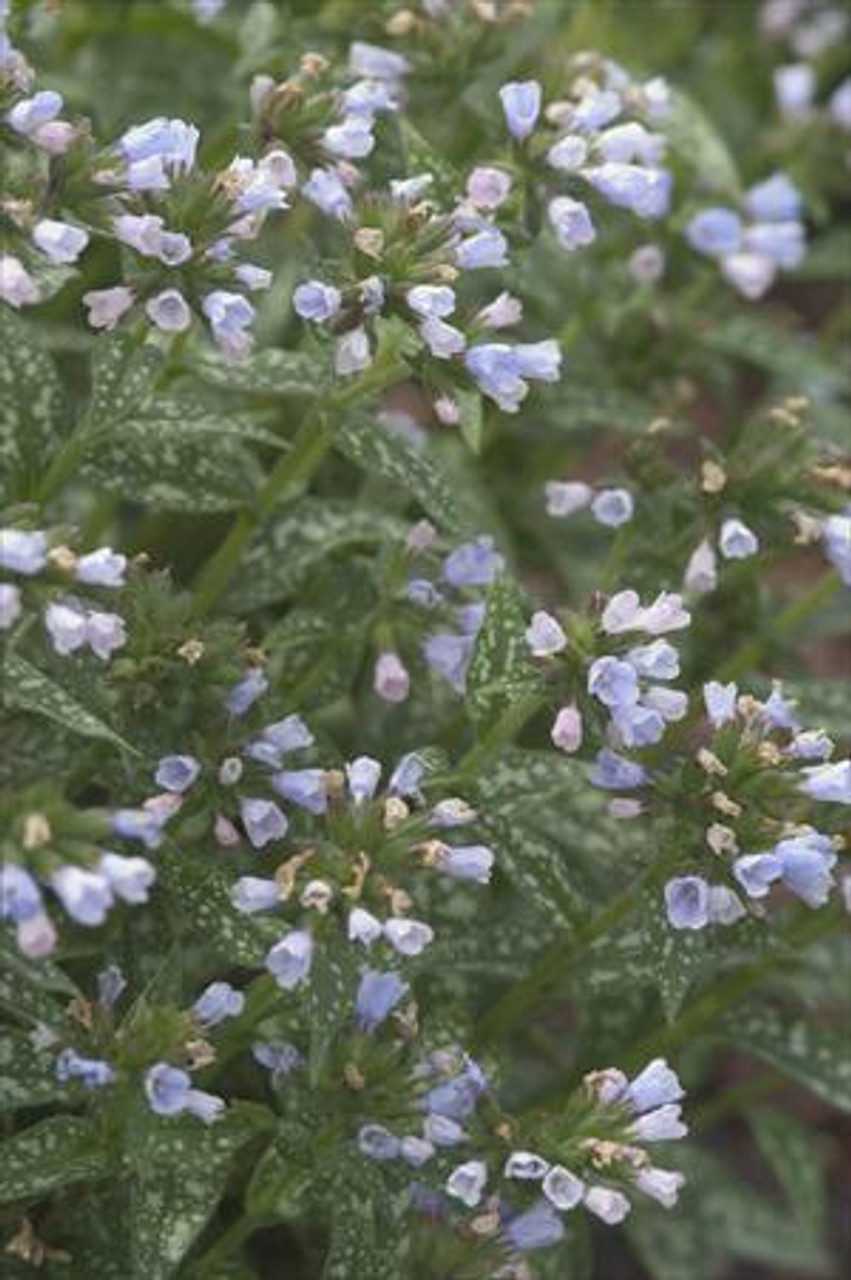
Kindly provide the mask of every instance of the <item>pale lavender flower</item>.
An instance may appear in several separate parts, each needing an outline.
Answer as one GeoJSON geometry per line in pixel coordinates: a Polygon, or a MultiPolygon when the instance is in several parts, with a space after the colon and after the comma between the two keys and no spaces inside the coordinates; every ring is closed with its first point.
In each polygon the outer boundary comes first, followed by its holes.
{"type": "Polygon", "coordinates": [[[302,187],[303,194],[323,212],[328,216],[341,221],[349,217],[353,208],[351,198],[343,182],[335,172],[316,167],[312,172],[309,179],[302,187]]]}
{"type": "Polygon", "coordinates": [[[410,675],[397,653],[387,651],[379,655],[376,661],[373,677],[373,689],[382,700],[392,704],[402,703],[408,698],[410,690],[410,675]]]}
{"type": "Polygon", "coordinates": [[[735,518],[730,518],[723,522],[719,536],[719,548],[723,556],[727,559],[743,559],[755,555],[759,549],[759,540],[752,530],[741,521],[735,518]]]}
{"type": "Polygon", "coordinates": [[[446,1184],[446,1192],[454,1198],[460,1200],[467,1208],[476,1208],[480,1202],[487,1180],[487,1169],[483,1162],[478,1160],[473,1160],[458,1166],[451,1174],[446,1184]]]}
{"type": "Polygon", "coordinates": [[[15,255],[0,253],[0,299],[17,310],[24,306],[37,303],[40,298],[39,288],[35,280],[15,255]]]}
{"type": "Polygon", "coordinates": [[[509,132],[516,140],[523,140],[533,132],[541,111],[542,99],[542,88],[536,80],[507,83],[500,88],[499,94],[509,132]]]}
{"type": "Polygon", "coordinates": [[[395,972],[380,972],[371,970],[366,972],[360,982],[356,998],[356,1021],[363,1030],[371,1032],[381,1024],[409,990],[408,985],[395,972]]]}
{"type": "Polygon", "coordinates": [[[496,167],[481,166],[473,169],[467,179],[466,194],[471,203],[477,207],[485,209],[496,209],[508,198],[512,185],[511,175],[496,167]]]}
{"type": "Polygon", "coordinates": [[[634,512],[634,503],[631,495],[627,490],[620,488],[602,490],[595,496],[591,504],[591,513],[599,523],[608,527],[617,528],[631,520],[634,512]]]}
{"type": "Polygon", "coordinates": [[[113,901],[112,889],[108,880],[104,875],[72,865],[66,865],[53,872],[50,878],[51,885],[69,916],[78,923],[90,927],[102,924],[113,901]]]}
{"type": "Polygon", "coordinates": [[[575,705],[562,707],[557,715],[551,730],[551,740],[556,747],[565,752],[571,754],[577,751],[582,746],[583,732],[583,725],[581,713],[575,705]]]}
{"type": "Polygon", "coordinates": [[[218,981],[210,984],[192,1005],[191,1012],[196,1021],[205,1027],[213,1027],[230,1018],[240,1016],[245,1006],[245,996],[226,982],[218,981]]]}
{"type": "Polygon", "coordinates": [[[266,967],[275,979],[276,984],[284,990],[293,990],[309,977],[313,957],[314,945],[312,936],[306,929],[292,931],[272,947],[266,958],[266,967]]]}
{"type": "Polygon", "coordinates": [[[42,219],[35,225],[32,235],[33,243],[55,264],[69,264],[76,261],[89,243],[89,234],[83,229],[64,222],[51,219],[42,219]]]}
{"type": "Polygon", "coordinates": [[[201,764],[195,757],[187,755],[174,755],[161,758],[157,766],[155,774],[155,780],[158,786],[169,792],[181,794],[188,790],[195,782],[201,771],[201,764]]]}
{"type": "Polygon", "coordinates": [[[177,289],[167,289],[152,297],[145,305],[145,311],[152,323],[164,333],[179,333],[188,329],[192,321],[192,314],[182,294],[177,289]]]}
{"type": "Polygon", "coordinates": [[[623,1221],[630,1211],[630,1202],[624,1194],[616,1190],[600,1186],[594,1186],[586,1191],[584,1201],[586,1208],[608,1225],[615,1225],[623,1221]]]}
{"type": "Polygon", "coordinates": [[[542,1199],[533,1204],[531,1208],[509,1220],[504,1228],[505,1234],[511,1245],[521,1252],[531,1252],[541,1249],[548,1248],[557,1243],[564,1237],[565,1227],[561,1218],[550,1203],[542,1199]]]}
{"type": "Polygon", "coordinates": [[[270,842],[282,839],[289,827],[286,817],[277,804],[267,799],[242,797],[240,801],[240,813],[249,841],[255,849],[262,849],[270,842]]]}
{"type": "Polygon", "coordinates": [[[709,885],[702,877],[694,876],[672,878],[665,886],[664,895],[669,923],[674,928],[680,930],[700,930],[709,923],[709,885]]]}
{"type": "Polygon", "coordinates": [[[297,287],[293,295],[293,304],[295,312],[303,319],[321,323],[330,319],[338,313],[342,301],[340,291],[333,286],[327,285],[317,280],[310,280],[297,287]]]}
{"type": "Polygon", "coordinates": [[[596,238],[596,231],[588,207],[581,202],[565,196],[560,196],[551,200],[548,206],[548,219],[561,246],[569,251],[592,244],[596,238]]]}
{"type": "Polygon", "coordinates": [[[565,518],[587,507],[592,499],[593,491],[589,485],[583,482],[567,482],[551,481],[546,484],[545,489],[547,514],[556,518],[565,518]]]}
{"type": "Polygon", "coordinates": [[[12,628],[22,615],[23,609],[21,591],[16,585],[9,583],[0,583],[0,632],[12,628]]]}
{"type": "Polygon", "coordinates": [[[549,657],[564,650],[567,646],[567,637],[558,620],[545,611],[538,611],[533,614],[531,622],[525,633],[525,639],[534,657],[549,657]]]}

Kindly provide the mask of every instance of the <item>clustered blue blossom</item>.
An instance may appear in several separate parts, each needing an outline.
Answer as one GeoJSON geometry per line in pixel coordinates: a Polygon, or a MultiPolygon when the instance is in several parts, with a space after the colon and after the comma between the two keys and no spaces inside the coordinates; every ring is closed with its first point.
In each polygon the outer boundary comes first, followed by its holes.
{"type": "Polygon", "coordinates": [[[93,607],[93,592],[100,590],[114,591],[124,588],[127,558],[106,546],[79,556],[66,546],[58,544],[47,531],[0,527],[0,572],[13,578],[0,581],[0,632],[10,632],[26,620],[25,605],[29,599],[43,607],[43,624],[53,651],[60,656],[89,651],[102,661],[108,661],[127,641],[126,628],[122,617],[110,610],[93,607]]]}

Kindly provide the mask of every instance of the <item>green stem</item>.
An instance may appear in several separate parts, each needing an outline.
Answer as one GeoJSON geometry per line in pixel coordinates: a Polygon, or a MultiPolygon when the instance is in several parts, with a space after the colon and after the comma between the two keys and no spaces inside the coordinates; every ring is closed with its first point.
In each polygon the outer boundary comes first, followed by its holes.
{"type": "Polygon", "coordinates": [[[226,590],[255,531],[268,517],[273,509],[298,496],[303,492],[331,448],[344,411],[347,407],[379,394],[408,375],[408,366],[394,359],[383,365],[373,365],[357,382],[322,399],[300,427],[291,450],[280,458],[250,508],[246,508],[237,516],[224,540],[201,571],[195,590],[193,613],[196,618],[206,615],[218,602],[226,590]]]}
{"type": "Polygon", "coordinates": [[[666,873],[669,858],[666,854],[646,869],[618,896],[574,933],[553,942],[545,951],[527,976],[510,989],[479,1023],[477,1037],[480,1044],[500,1038],[519,1022],[530,1017],[541,1008],[553,988],[558,986],[567,966],[579,958],[600,938],[607,934],[633,911],[642,893],[666,873]]]}
{"type": "Polygon", "coordinates": [[[263,1225],[264,1220],[245,1211],[230,1225],[194,1266],[190,1265],[187,1275],[193,1280],[204,1280],[221,1264],[228,1260],[233,1253],[241,1246],[256,1229],[263,1225]]]}
{"type": "MultiPolygon", "coordinates": [[[[625,1069],[636,1068],[655,1057],[670,1053],[702,1031],[779,967],[783,960],[776,953],[772,953],[738,969],[714,985],[697,1000],[674,1023],[658,1027],[635,1043],[622,1057],[625,1069]]],[[[818,912],[806,911],[785,934],[786,945],[797,950],[801,950],[836,927],[839,918],[837,911],[826,910],[818,912]]]]}
{"type": "Polygon", "coordinates": [[[840,584],[839,576],[833,569],[816,581],[812,588],[799,597],[778,615],[772,626],[770,637],[757,637],[745,643],[720,669],[716,677],[719,681],[736,679],[749,670],[755,669],[763,655],[768,640],[774,641],[780,637],[794,633],[809,616],[814,613],[836,593],[840,584]]]}

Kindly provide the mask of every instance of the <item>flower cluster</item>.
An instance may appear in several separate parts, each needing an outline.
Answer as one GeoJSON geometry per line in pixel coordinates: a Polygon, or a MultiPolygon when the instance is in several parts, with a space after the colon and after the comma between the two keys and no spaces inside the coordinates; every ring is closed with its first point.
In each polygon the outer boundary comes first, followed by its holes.
{"type": "MultiPolygon", "coordinates": [[[[421,867],[433,868],[449,878],[483,884],[489,881],[494,860],[493,850],[482,844],[449,844],[441,834],[476,822],[476,812],[457,796],[427,804],[421,790],[425,769],[418,756],[409,755],[401,759],[380,791],[381,765],[365,755],[347,764],[344,772],[322,772],[312,801],[314,814],[324,818],[323,828],[309,830],[297,851],[277,867],[272,877],[244,875],[234,883],[231,897],[237,910],[251,914],[284,908],[292,927],[267,955],[267,967],[281,988],[291,991],[309,978],[317,943],[335,935],[345,937],[352,946],[374,959],[376,951],[403,957],[417,957],[435,937],[433,927],[413,916],[421,867]]],[[[383,983],[395,980],[383,974],[383,983]]]]}
{"type": "MultiPolygon", "coordinates": [[[[583,55],[574,60],[572,77],[562,97],[544,106],[542,86],[536,81],[509,82],[501,87],[500,96],[507,127],[516,145],[527,152],[526,164],[544,156],[547,166],[581,194],[589,189],[607,204],[628,210],[642,219],[660,219],[670,208],[672,179],[664,165],[665,137],[628,116],[637,114],[651,121],[663,120],[670,107],[669,91],[663,80],[658,79],[636,84],[621,66],[609,60],[583,55]]],[[[586,201],[561,193],[548,200],[547,217],[559,244],[570,251],[593,244],[598,234],[586,201]]]]}
{"type": "Polygon", "coordinates": [[[807,124],[823,115],[828,122],[843,132],[851,131],[851,77],[846,77],[831,87],[824,107],[819,106],[821,74],[819,64],[832,49],[840,46],[848,31],[849,21],[847,11],[831,4],[818,5],[802,0],[767,0],[760,8],[759,19],[761,30],[771,40],[784,42],[797,61],[783,63],[774,70],[773,79],[776,101],[783,118],[795,124],[807,124]]]}
{"type": "Polygon", "coordinates": [[[100,926],[118,903],[136,905],[146,903],[157,872],[146,858],[124,855],[105,846],[110,834],[109,819],[101,812],[78,810],[66,802],[51,798],[43,803],[40,794],[10,795],[2,805],[4,821],[8,819],[8,833],[2,841],[3,864],[0,868],[0,918],[14,923],[18,945],[24,954],[35,957],[51,954],[59,938],[43,892],[47,889],[71,921],[86,927],[100,926]]]}
{"type": "Polygon", "coordinates": [[[126,627],[119,614],[93,606],[98,590],[114,591],[124,587],[128,558],[106,546],[79,556],[47,531],[10,528],[0,528],[0,573],[12,575],[12,581],[0,580],[0,632],[12,632],[19,624],[24,628],[29,620],[25,605],[31,602],[42,612],[43,623],[53,651],[60,656],[89,651],[102,661],[108,661],[126,642],[126,627]]]}
{"type": "MultiPolygon", "coordinates": [[[[60,1050],[55,1061],[55,1075],[61,1083],[77,1082],[89,1091],[126,1084],[135,1091],[141,1087],[149,1109],[157,1116],[170,1118],[187,1113],[210,1125],[225,1114],[225,1099],[194,1087],[191,1073],[215,1062],[215,1047],[206,1039],[224,1021],[241,1016],[245,1002],[243,994],[226,982],[216,981],[207,986],[187,1011],[161,1010],[155,1027],[144,1010],[134,1009],[121,1029],[115,1026],[114,1008],[128,986],[119,967],[111,966],[98,975],[98,999],[93,1005],[79,1001],[75,1008],[76,1021],[87,1030],[101,1056],[93,1057],[69,1045],[60,1050]],[[170,1061],[158,1061],[144,1068],[140,1079],[140,1059],[150,1058],[151,1048],[164,1049],[167,1040],[170,1061]],[[176,1057],[182,1065],[173,1065],[176,1057]]],[[[45,1048],[54,1048],[53,1036],[45,1048]]]]}
{"type": "Polygon", "coordinates": [[[702,210],[691,219],[685,229],[686,240],[694,250],[718,261],[722,273],[737,290],[749,299],[760,299],[772,285],[778,271],[793,270],[802,262],[805,255],[805,230],[801,218],[801,196],[787,175],[777,173],[745,192],[743,213],[725,206],[716,206],[702,210]]]}
{"type": "Polygon", "coordinates": [[[549,481],[545,487],[547,513],[554,518],[566,518],[588,508],[597,523],[612,528],[617,528],[631,520],[634,512],[634,501],[629,491],[619,487],[607,487],[595,489],[583,481],[549,481]]]}
{"type": "Polygon", "coordinates": [[[514,1147],[518,1124],[500,1110],[483,1073],[474,1061],[450,1049],[432,1053],[417,1070],[423,1116],[421,1133],[398,1137],[381,1125],[367,1125],[359,1131],[360,1151],[375,1161],[402,1159],[417,1170],[416,1202],[427,1188],[431,1164],[444,1179],[430,1202],[432,1209],[447,1215],[457,1205],[477,1212],[473,1225],[478,1235],[496,1238],[513,1251],[524,1253],[554,1245],[565,1235],[563,1215],[582,1206],[609,1225],[623,1221],[630,1209],[629,1192],[641,1192],[669,1209],[675,1204],[684,1179],[681,1173],[655,1167],[645,1145],[682,1138],[688,1132],[680,1114],[683,1091],[676,1076],[663,1059],[655,1059],[631,1081],[616,1068],[591,1073],[560,1115],[538,1125],[532,1120],[523,1125],[532,1149],[514,1147]],[[460,1163],[453,1151],[466,1147],[476,1153],[460,1163]]]}
{"type": "Polygon", "coordinates": [[[634,590],[618,592],[605,603],[598,621],[589,628],[585,619],[575,618],[570,623],[570,638],[557,618],[543,610],[535,613],[525,635],[532,657],[542,663],[549,678],[566,677],[566,691],[573,699],[560,709],[552,729],[552,741],[560,749],[573,754],[582,746],[586,722],[599,727],[609,745],[600,752],[592,781],[607,790],[615,786],[622,760],[610,747],[633,749],[659,744],[668,725],[685,717],[688,707],[687,695],[667,685],[680,674],[679,659],[675,647],[662,636],[689,626],[690,616],[679,595],[663,592],[645,607],[634,590]],[[642,637],[652,637],[648,642],[640,643],[642,637]]]}
{"type": "Polygon", "coordinates": [[[704,687],[703,696],[712,736],[684,769],[681,781],[700,824],[703,847],[699,870],[671,878],[664,889],[668,918],[673,928],[699,930],[710,924],[733,924],[747,913],[758,914],[773,885],[780,884],[813,909],[825,905],[835,882],[833,873],[844,845],[843,837],[822,833],[811,822],[813,804],[851,806],[851,760],[832,761],[834,745],[824,732],[804,730],[778,687],[765,702],[740,694],[736,685],[711,682],[704,687]],[[702,870],[708,860],[712,863],[712,874],[702,870]]]}

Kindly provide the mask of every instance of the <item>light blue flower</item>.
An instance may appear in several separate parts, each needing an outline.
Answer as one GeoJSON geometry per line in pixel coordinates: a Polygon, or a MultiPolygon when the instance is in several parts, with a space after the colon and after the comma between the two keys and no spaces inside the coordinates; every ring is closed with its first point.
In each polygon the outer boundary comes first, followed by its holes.
{"type": "Polygon", "coordinates": [[[304,1064],[304,1057],[295,1045],[285,1042],[262,1042],[252,1046],[252,1055],[257,1063],[271,1072],[272,1084],[276,1086],[285,1078],[304,1064]]]}
{"type": "Polygon", "coordinates": [[[274,802],[263,798],[242,797],[240,801],[240,813],[249,841],[255,849],[262,849],[270,842],[282,839],[288,828],[288,822],[286,816],[274,802]]]}
{"type": "Polygon", "coordinates": [[[766,897],[772,884],[781,878],[783,870],[781,860],[772,853],[744,854],[733,863],[733,873],[749,897],[759,899],[766,897]]]}
{"type": "Polygon", "coordinates": [[[635,668],[628,662],[609,655],[594,659],[588,671],[587,682],[588,692],[610,709],[623,709],[634,706],[638,702],[639,692],[638,678],[635,668]]]}
{"type": "Polygon", "coordinates": [[[832,515],[823,520],[819,526],[826,556],[830,562],[836,569],[843,583],[851,588],[851,512],[847,511],[845,513],[832,515]]]}
{"type": "Polygon", "coordinates": [[[498,90],[509,132],[516,140],[523,140],[533,132],[541,111],[542,101],[542,86],[535,80],[506,83],[498,90]]]}
{"type": "Polygon", "coordinates": [[[446,1192],[454,1198],[460,1200],[467,1208],[476,1208],[480,1202],[487,1180],[487,1169],[484,1163],[478,1160],[472,1160],[457,1167],[452,1173],[446,1183],[446,1192]]]}
{"type": "Polygon", "coordinates": [[[522,1252],[530,1252],[549,1247],[559,1242],[565,1236],[565,1227],[563,1221],[552,1205],[546,1199],[539,1199],[527,1210],[508,1220],[504,1227],[505,1234],[513,1247],[522,1252]]]}
{"type": "Polygon", "coordinates": [[[526,642],[531,652],[534,657],[549,657],[563,651],[567,646],[567,637],[562,627],[556,618],[545,611],[539,610],[534,613],[529,626],[524,633],[526,642]]]}
{"type": "Polygon", "coordinates": [[[69,916],[78,923],[90,927],[102,924],[114,900],[110,883],[104,875],[69,864],[54,871],[50,878],[51,885],[69,916]]]}
{"type": "Polygon", "coordinates": [[[648,774],[642,766],[623,757],[605,747],[598,754],[590,776],[591,785],[606,790],[631,790],[644,785],[649,781],[648,774]]]}
{"type": "Polygon", "coordinates": [[[290,802],[315,815],[321,815],[327,811],[328,801],[326,786],[326,772],[319,768],[307,768],[300,770],[276,772],[272,777],[272,785],[277,793],[290,802]]]}
{"type": "Polygon", "coordinates": [[[750,188],[745,197],[745,204],[749,212],[756,222],[782,222],[799,219],[802,209],[802,201],[800,192],[794,184],[785,174],[775,173],[768,179],[750,188]]]}
{"type": "Polygon", "coordinates": [[[735,721],[738,696],[738,687],[734,681],[724,685],[714,680],[703,684],[703,698],[707,713],[711,722],[715,728],[721,728],[725,723],[735,721]]]}
{"type": "Polygon", "coordinates": [[[306,929],[293,930],[271,948],[265,959],[266,967],[283,990],[293,990],[309,977],[313,959],[314,945],[312,935],[306,929]]]}
{"type": "Polygon", "coordinates": [[[330,170],[315,168],[302,188],[303,195],[328,216],[341,221],[349,217],[353,208],[351,198],[344,184],[337,174],[330,170]]]}
{"type": "Polygon", "coordinates": [[[774,848],[774,855],[781,863],[783,882],[794,894],[812,908],[823,906],[827,901],[834,883],[832,871],[838,860],[837,853],[830,838],[813,831],[781,840],[774,848]]]}
{"type": "Polygon", "coordinates": [[[744,559],[753,556],[759,549],[759,540],[750,528],[737,518],[729,518],[723,522],[719,536],[719,548],[723,556],[727,559],[744,559]]]}
{"type": "Polygon", "coordinates": [[[743,232],[741,218],[733,211],[724,207],[717,207],[703,210],[690,220],[685,229],[685,236],[692,248],[701,253],[715,257],[723,257],[737,251],[741,247],[743,232]]]}
{"type": "Polygon", "coordinates": [[[805,775],[804,780],[801,784],[801,791],[811,799],[827,801],[827,803],[851,805],[851,760],[837,760],[832,764],[817,764],[802,770],[805,775]]]}
{"type": "Polygon", "coordinates": [[[2,528],[0,532],[0,568],[28,576],[33,576],[43,569],[47,561],[48,542],[46,533],[39,531],[29,531],[7,528],[2,528]]]}
{"type": "Polygon", "coordinates": [[[369,1159],[380,1161],[397,1159],[401,1153],[401,1141],[383,1126],[375,1124],[364,1125],[359,1131],[357,1141],[360,1152],[369,1159]]]}
{"type": "Polygon", "coordinates": [[[38,884],[28,870],[13,863],[3,863],[0,867],[0,919],[9,920],[17,923],[36,917],[43,912],[43,900],[38,884]]]}
{"type": "Polygon", "coordinates": [[[5,119],[9,126],[19,134],[30,137],[45,124],[55,119],[61,112],[64,106],[62,95],[52,90],[41,90],[31,97],[21,99],[7,112],[5,119]]]}
{"type": "Polygon", "coordinates": [[[78,1080],[88,1089],[105,1087],[114,1081],[116,1077],[113,1068],[105,1061],[82,1056],[70,1048],[66,1048],[58,1056],[55,1067],[57,1079],[61,1082],[67,1082],[71,1080],[78,1080]]]}
{"type": "Polygon", "coordinates": [[[679,930],[700,930],[709,923],[709,912],[710,890],[708,883],[700,876],[686,876],[670,879],[665,886],[664,895],[668,920],[673,928],[679,930]]]}
{"type": "Polygon", "coordinates": [[[596,232],[588,207],[581,202],[565,196],[560,196],[551,200],[548,206],[548,219],[561,246],[569,251],[589,245],[596,240],[596,232]]]}
{"type": "Polygon", "coordinates": [[[298,286],[293,293],[293,307],[297,314],[303,319],[319,323],[329,320],[339,312],[342,300],[341,290],[317,280],[310,280],[298,286]]]}
{"type": "Polygon", "coordinates": [[[643,1113],[670,1103],[676,1103],[684,1097],[684,1091],[676,1074],[668,1065],[664,1058],[656,1058],[651,1061],[628,1085],[619,1101],[628,1102],[636,1112],[643,1113]]]}
{"type": "Polygon", "coordinates": [[[654,219],[662,218],[669,211],[672,182],[670,174],[664,170],[614,162],[607,162],[599,166],[584,170],[584,176],[601,196],[611,204],[628,209],[639,217],[654,219]]]}
{"type": "Polygon", "coordinates": [[[358,806],[374,798],[380,779],[381,773],[381,764],[376,760],[367,756],[362,756],[346,764],[345,771],[350,794],[355,804],[358,806]]]}
{"type": "Polygon", "coordinates": [[[245,1005],[245,996],[225,981],[216,981],[207,986],[192,1006],[191,1012],[196,1021],[206,1027],[214,1027],[226,1019],[240,1016],[245,1005]]]}
{"type": "Polygon", "coordinates": [[[371,1032],[381,1024],[409,990],[408,985],[394,972],[381,972],[370,970],[362,976],[357,993],[355,1014],[358,1025],[367,1032],[371,1032]]]}
{"type": "Polygon", "coordinates": [[[638,748],[656,744],[661,741],[666,727],[665,718],[655,709],[637,703],[613,709],[613,719],[623,743],[627,748],[638,748]]]}
{"type": "Polygon", "coordinates": [[[429,668],[448,682],[458,694],[464,694],[466,685],[466,676],[474,645],[474,638],[467,636],[448,633],[438,633],[427,638],[423,647],[423,653],[429,668]]]}
{"type": "Polygon", "coordinates": [[[486,846],[480,845],[458,846],[442,845],[439,870],[452,878],[484,884],[489,883],[495,858],[492,850],[486,846]]]}
{"type": "Polygon", "coordinates": [[[101,547],[95,551],[82,556],[77,561],[75,568],[75,579],[83,584],[112,588],[123,587],[128,557],[113,551],[110,547],[101,547]]]}
{"type": "Polygon", "coordinates": [[[634,513],[634,502],[630,493],[622,488],[602,489],[593,499],[591,505],[591,512],[597,522],[608,527],[617,528],[630,521],[634,513]]]}
{"type": "Polygon", "coordinates": [[[489,536],[480,536],[471,541],[460,545],[447,555],[443,562],[442,573],[444,580],[452,586],[458,588],[490,585],[503,565],[503,557],[495,550],[494,539],[489,536]]]}
{"type": "Polygon", "coordinates": [[[455,249],[456,264],[463,270],[473,270],[508,266],[508,244],[504,235],[495,227],[486,227],[458,243],[455,249]]]}
{"type": "Polygon", "coordinates": [[[679,657],[675,648],[666,640],[658,639],[649,644],[632,648],[626,655],[626,659],[635,669],[641,677],[656,680],[674,680],[680,673],[679,657]]]}
{"type": "Polygon", "coordinates": [[[273,909],[280,901],[280,890],[277,882],[271,879],[249,876],[243,876],[236,881],[230,891],[230,897],[235,909],[247,914],[273,909]]]}
{"type": "Polygon", "coordinates": [[[157,785],[170,792],[183,795],[194,783],[201,772],[201,765],[197,758],[187,755],[174,755],[161,758],[157,766],[155,774],[155,781],[157,785]]]}
{"type": "Polygon", "coordinates": [[[97,871],[106,878],[114,895],[127,903],[138,905],[148,901],[150,889],[156,878],[156,872],[154,866],[144,858],[124,856],[108,851],[102,854],[97,865],[97,871]]]}

